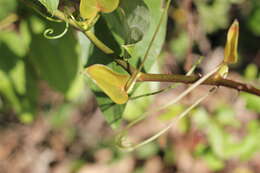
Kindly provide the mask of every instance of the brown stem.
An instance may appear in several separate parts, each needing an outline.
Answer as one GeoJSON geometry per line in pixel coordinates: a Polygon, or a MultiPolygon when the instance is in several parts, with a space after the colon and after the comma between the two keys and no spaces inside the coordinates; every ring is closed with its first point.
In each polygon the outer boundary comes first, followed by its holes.
{"type": "MultiPolygon", "coordinates": [[[[200,79],[200,77],[198,76],[192,75],[194,76],[189,76],[174,74],[148,74],[142,73],[138,79],[138,82],[145,82],[149,81],[162,82],[170,82],[183,83],[188,84],[193,83],[200,79]]],[[[219,78],[217,79],[213,77],[211,77],[204,82],[202,83],[207,85],[224,86],[230,88],[237,89],[235,90],[247,92],[255,95],[260,96],[260,89],[257,88],[249,84],[247,84],[235,81],[229,79],[219,78]]]]}
{"type": "MultiPolygon", "coordinates": [[[[141,74],[138,79],[137,82],[172,82],[190,84],[195,82],[201,78],[201,77],[194,75],[189,76],[176,74],[159,74],[141,73],[141,74]]],[[[230,79],[219,78],[211,77],[201,84],[218,86],[222,86],[235,89],[239,91],[242,91],[250,93],[255,95],[260,96],[260,89],[257,88],[249,84],[242,83],[240,82],[234,81],[230,79]]],[[[128,63],[122,60],[116,59],[114,60],[131,75],[132,74],[137,70],[128,63]]]]}
{"type": "MultiPolygon", "coordinates": [[[[201,77],[194,75],[189,76],[176,74],[159,74],[141,73],[141,74],[138,79],[137,82],[172,82],[190,84],[195,82],[201,78],[201,77]]],[[[260,89],[257,88],[249,84],[247,84],[240,82],[234,81],[230,79],[219,78],[211,77],[201,84],[218,86],[222,86],[235,89],[239,91],[242,91],[250,93],[255,95],[260,96],[260,89]]],[[[116,59],[114,60],[131,75],[132,74],[137,70],[128,63],[122,60],[116,59]]]]}

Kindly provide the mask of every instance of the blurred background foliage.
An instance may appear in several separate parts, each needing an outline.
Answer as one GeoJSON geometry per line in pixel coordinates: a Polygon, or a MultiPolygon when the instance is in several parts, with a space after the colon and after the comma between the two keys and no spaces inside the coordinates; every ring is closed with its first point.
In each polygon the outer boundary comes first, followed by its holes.
{"type": "MultiPolygon", "coordinates": [[[[16,0],[0,0],[0,153],[0,173],[33,172],[51,172],[58,173],[77,172],[81,173],[100,172],[141,173],[194,172],[205,173],[212,172],[245,173],[260,172],[260,120],[260,98],[246,93],[241,93],[225,88],[219,88],[218,92],[193,111],[167,134],[137,150],[131,153],[125,153],[118,150],[114,143],[113,132],[102,116],[94,97],[90,91],[81,72],[86,62],[87,56],[86,49],[91,43],[83,34],[71,28],[67,34],[59,39],[53,40],[45,39],[42,33],[48,28],[54,28],[54,32],[61,33],[65,24],[50,22],[16,0]]],[[[231,68],[230,78],[251,83],[259,87],[260,79],[260,0],[175,0],[169,10],[166,40],[162,51],[151,71],[165,73],[182,73],[201,55],[206,57],[200,66],[197,72],[206,71],[222,60],[227,28],[236,17],[240,22],[239,63],[231,68]]],[[[206,90],[202,86],[177,105],[170,107],[167,111],[156,114],[157,119],[151,118],[137,126],[130,134],[137,139],[143,139],[153,134],[161,128],[161,123],[167,122],[181,112],[206,90]]],[[[168,101],[184,90],[182,85],[176,89],[154,96],[130,101],[123,116],[126,122],[133,120],[141,113],[168,101]]],[[[145,83],[138,88],[135,94],[147,93],[167,86],[167,84],[145,83]]]]}

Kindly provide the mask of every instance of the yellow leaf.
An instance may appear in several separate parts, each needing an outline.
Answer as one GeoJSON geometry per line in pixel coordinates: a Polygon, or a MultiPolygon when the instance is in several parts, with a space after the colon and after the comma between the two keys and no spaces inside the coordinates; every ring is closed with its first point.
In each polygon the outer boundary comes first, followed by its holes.
{"type": "Polygon", "coordinates": [[[126,91],[125,90],[125,86],[130,77],[129,75],[125,75],[117,73],[111,70],[111,69],[104,65],[96,64],[86,68],[86,72],[91,79],[96,83],[98,87],[100,87],[103,91],[105,93],[116,103],[119,104],[123,104],[127,102],[128,100],[128,95],[126,91]]]}
{"type": "Polygon", "coordinates": [[[113,11],[117,8],[119,4],[119,0],[81,0],[80,3],[80,13],[81,17],[85,19],[89,19],[93,18],[100,12],[109,13],[113,11]]]}
{"type": "Polygon", "coordinates": [[[99,7],[101,12],[108,13],[112,12],[113,11],[117,8],[119,4],[119,0],[97,0],[98,4],[99,7]]]}
{"type": "Polygon", "coordinates": [[[224,56],[224,63],[231,64],[236,63],[238,58],[237,51],[238,44],[239,30],[239,24],[237,20],[235,20],[229,29],[228,33],[227,38],[225,49],[224,56]]]}
{"type": "Polygon", "coordinates": [[[99,12],[99,8],[97,6],[97,1],[95,0],[81,0],[80,3],[80,14],[82,18],[87,19],[94,18],[97,14],[99,12]]]}

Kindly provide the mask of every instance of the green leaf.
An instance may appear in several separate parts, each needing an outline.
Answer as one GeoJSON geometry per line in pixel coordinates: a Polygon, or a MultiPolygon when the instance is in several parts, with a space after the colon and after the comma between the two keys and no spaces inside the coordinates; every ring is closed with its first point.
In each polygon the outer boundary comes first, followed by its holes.
{"type": "MultiPolygon", "coordinates": [[[[150,26],[145,33],[145,34],[142,40],[136,43],[133,52],[132,56],[129,60],[132,65],[136,67],[138,67],[139,64],[141,60],[144,56],[152,39],[152,37],[155,31],[157,26],[159,23],[160,18],[163,11],[162,4],[163,1],[157,0],[144,0],[144,1],[147,5],[150,12],[150,26]]],[[[160,53],[165,39],[166,27],[166,17],[163,22],[160,26],[159,32],[157,33],[156,38],[153,45],[152,44],[151,50],[148,55],[148,57],[145,63],[144,67],[144,71],[148,72],[153,64],[154,64],[160,53]]]]}
{"type": "Polygon", "coordinates": [[[17,56],[18,57],[24,57],[26,54],[28,50],[30,42],[30,35],[27,24],[23,21],[22,21],[19,27],[19,32],[9,31],[0,31],[0,37],[1,43],[2,41],[4,45],[2,46],[7,46],[9,51],[1,51],[1,54],[8,54],[8,52],[13,52],[10,54],[14,54],[9,58],[12,59],[17,56]]]}
{"type": "Polygon", "coordinates": [[[0,89],[0,93],[6,101],[8,107],[10,107],[18,114],[21,121],[27,123],[32,121],[36,108],[37,89],[36,82],[29,64],[28,64],[26,55],[27,55],[29,49],[28,49],[31,39],[27,23],[27,21],[21,21],[19,27],[19,32],[15,31],[0,31],[0,50],[1,54],[0,63],[0,78],[1,84],[0,89]]]}
{"type": "Polygon", "coordinates": [[[242,98],[243,97],[246,102],[246,107],[251,110],[256,111],[254,112],[260,113],[260,106],[259,108],[260,102],[260,97],[252,94],[246,93],[241,93],[242,98]]]}
{"type": "Polygon", "coordinates": [[[206,162],[212,171],[218,171],[222,170],[225,166],[225,165],[224,161],[220,158],[219,158],[212,153],[210,152],[206,153],[204,156],[203,154],[203,158],[206,162]]]}
{"type": "Polygon", "coordinates": [[[105,13],[109,13],[113,11],[117,8],[119,4],[119,0],[97,0],[98,6],[99,4],[100,11],[105,13]]]}
{"type": "Polygon", "coordinates": [[[9,103],[13,109],[17,112],[21,112],[22,108],[21,109],[21,104],[18,97],[15,92],[12,85],[11,81],[8,77],[8,76],[5,72],[0,69],[0,79],[1,83],[0,88],[0,93],[9,103]]]}
{"type": "MultiPolygon", "coordinates": [[[[59,39],[51,40],[44,38],[42,34],[33,34],[31,43],[30,48],[30,59],[36,70],[41,78],[47,81],[50,86],[56,90],[62,92],[64,95],[69,90],[77,75],[79,70],[79,57],[76,49],[77,43],[75,38],[72,32],[68,32],[66,35],[59,39]]],[[[58,32],[64,26],[57,24],[53,24],[52,28],[58,32]]]]}
{"type": "Polygon", "coordinates": [[[106,21],[113,34],[117,40],[120,44],[121,45],[126,45],[135,43],[141,40],[148,29],[149,28],[150,18],[149,10],[147,6],[144,2],[143,0],[134,0],[130,1],[126,0],[121,0],[120,6],[119,7],[115,12],[108,14],[104,15],[106,21]]]}
{"type": "MultiPolygon", "coordinates": [[[[146,51],[161,17],[162,9],[162,1],[154,0],[147,0],[143,1],[147,6],[150,12],[149,11],[150,26],[143,37],[140,41],[136,43],[133,49],[131,47],[132,56],[129,60],[133,66],[137,67],[144,55],[146,51]]],[[[88,84],[95,95],[99,106],[109,124],[114,128],[118,127],[121,121],[122,117],[126,104],[120,105],[116,104],[100,89],[90,80],[87,80],[88,84]]],[[[106,17],[101,17],[99,21],[95,25],[95,33],[97,37],[114,50],[116,55],[119,55],[121,52],[121,46],[114,31],[111,31],[107,24],[110,21],[105,21],[107,15],[103,15],[106,17]]],[[[103,64],[109,66],[113,71],[118,72],[122,74],[126,73],[122,68],[115,63],[113,58],[117,58],[117,57],[104,54],[104,53],[94,46],[90,46],[88,50],[86,50],[89,54],[86,67],[95,64],[103,64]]],[[[166,24],[165,20],[157,34],[157,38],[156,38],[144,67],[147,72],[153,63],[154,63],[160,52],[164,41],[165,35],[166,24]]],[[[116,30],[122,29],[122,25],[116,25],[116,30]]],[[[135,1],[133,1],[135,5],[139,4],[135,1]]]]}
{"type": "Polygon", "coordinates": [[[16,0],[0,0],[0,20],[1,20],[8,16],[8,15],[16,10],[17,4],[16,0]]]}
{"type": "Polygon", "coordinates": [[[244,72],[244,75],[247,80],[255,80],[257,79],[258,69],[257,65],[255,64],[249,64],[246,68],[244,72]]]}
{"type": "Polygon", "coordinates": [[[252,9],[252,12],[251,17],[250,15],[248,22],[247,20],[249,28],[251,29],[256,36],[260,36],[260,5],[256,6],[258,5],[256,4],[253,5],[254,9],[253,11],[252,9]]]}
{"type": "Polygon", "coordinates": [[[39,0],[41,4],[43,4],[50,13],[52,14],[58,9],[59,1],[60,0],[39,0]]]}
{"type": "Polygon", "coordinates": [[[81,0],[80,3],[80,13],[81,17],[85,19],[89,19],[95,17],[99,11],[97,7],[97,3],[96,0],[81,0]]]}
{"type": "Polygon", "coordinates": [[[125,87],[127,82],[128,81],[130,76],[128,75],[127,75],[116,73],[106,66],[98,64],[90,66],[86,70],[86,72],[91,79],[98,85],[98,87],[102,89],[115,103],[119,104],[123,104],[127,102],[128,100],[128,94],[125,87]]]}

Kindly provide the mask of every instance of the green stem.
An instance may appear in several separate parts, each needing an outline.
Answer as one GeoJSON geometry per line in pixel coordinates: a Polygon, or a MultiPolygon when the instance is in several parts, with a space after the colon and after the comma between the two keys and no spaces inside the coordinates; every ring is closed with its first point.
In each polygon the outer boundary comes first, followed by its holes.
{"type": "Polygon", "coordinates": [[[102,51],[107,54],[112,54],[115,52],[112,49],[107,46],[101,41],[97,38],[93,32],[89,30],[85,30],[78,25],[75,21],[71,19],[67,19],[65,15],[61,11],[57,10],[54,14],[54,16],[55,16],[62,20],[66,21],[74,27],[80,30],[87,36],[90,41],[102,51]]]}
{"type": "MultiPolygon", "coordinates": [[[[71,19],[66,15],[62,12],[60,10],[56,10],[53,15],[59,19],[69,23],[72,26],[77,29],[81,31],[88,37],[91,42],[95,45],[102,51],[107,54],[112,54],[115,52],[112,49],[107,46],[101,41],[96,37],[94,33],[88,30],[86,31],[78,25],[76,21],[71,19]]],[[[32,2],[31,2],[27,0],[19,0],[23,3],[33,9],[37,12],[41,14],[43,14],[37,5],[32,2]]]]}
{"type": "Polygon", "coordinates": [[[112,49],[107,46],[95,36],[95,34],[89,30],[83,32],[89,39],[90,40],[91,40],[93,44],[94,44],[102,51],[107,54],[113,54],[114,52],[112,49]]]}

